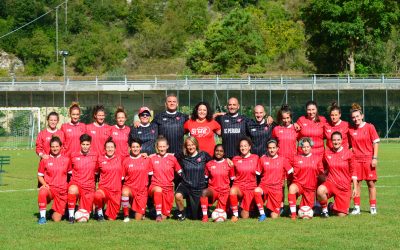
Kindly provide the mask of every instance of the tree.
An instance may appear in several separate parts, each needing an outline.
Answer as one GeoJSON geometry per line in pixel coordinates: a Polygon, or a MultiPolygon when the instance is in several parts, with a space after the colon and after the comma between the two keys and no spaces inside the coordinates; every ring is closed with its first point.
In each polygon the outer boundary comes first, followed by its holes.
{"type": "Polygon", "coordinates": [[[329,0],[311,0],[309,4],[303,9],[302,17],[304,21],[307,35],[309,36],[309,43],[310,59],[315,62],[319,72],[324,73],[340,72],[346,70],[348,65],[350,73],[355,73],[357,56],[361,50],[369,45],[378,44],[378,40],[385,41],[390,37],[391,25],[396,24],[398,19],[399,7],[397,1],[391,0],[367,0],[363,1],[357,0],[337,0],[333,1],[329,0]]]}

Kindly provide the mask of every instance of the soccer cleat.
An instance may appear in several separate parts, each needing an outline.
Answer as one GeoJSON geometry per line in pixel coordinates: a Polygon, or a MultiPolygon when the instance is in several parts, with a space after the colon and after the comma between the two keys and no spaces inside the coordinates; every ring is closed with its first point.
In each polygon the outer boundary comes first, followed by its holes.
{"type": "Polygon", "coordinates": [[[267,218],[265,214],[261,215],[260,215],[258,219],[259,222],[262,222],[266,220],[267,218]]]}
{"type": "Polygon", "coordinates": [[[279,214],[281,217],[284,216],[284,211],[285,213],[284,207],[281,207],[279,213],[279,214]]]}
{"type": "Polygon", "coordinates": [[[351,215],[357,215],[361,214],[360,208],[354,208],[351,213],[351,215]]]}
{"type": "Polygon", "coordinates": [[[297,216],[295,215],[291,215],[291,220],[295,221],[297,218],[297,216]]]}
{"type": "Polygon", "coordinates": [[[105,221],[104,216],[105,215],[98,215],[98,220],[97,218],[98,222],[104,222],[105,221]]]}
{"type": "Polygon", "coordinates": [[[179,219],[177,220],[181,222],[185,221],[186,218],[185,215],[181,214],[179,215],[178,215],[177,219],[179,219]]]}
{"type": "Polygon", "coordinates": [[[240,219],[236,216],[233,216],[232,215],[231,222],[235,223],[240,219]]]}
{"type": "Polygon", "coordinates": [[[162,219],[162,215],[157,215],[156,220],[156,222],[162,222],[163,218],[162,219]]]}
{"type": "Polygon", "coordinates": [[[320,216],[322,217],[320,218],[329,218],[329,216],[328,212],[322,212],[320,216]]]}
{"type": "Polygon", "coordinates": [[[203,216],[202,218],[202,222],[206,223],[207,221],[208,223],[208,216],[203,216]]]}
{"type": "Polygon", "coordinates": [[[370,210],[370,214],[372,215],[376,215],[377,214],[377,210],[376,207],[371,207],[370,210]]]}
{"type": "Polygon", "coordinates": [[[38,224],[41,225],[48,223],[47,222],[45,217],[40,217],[38,221],[38,224]]]}
{"type": "Polygon", "coordinates": [[[126,223],[130,221],[130,220],[129,216],[128,216],[124,217],[123,223],[124,221],[126,223]]]}
{"type": "Polygon", "coordinates": [[[69,224],[74,224],[75,222],[75,218],[72,216],[70,216],[69,219],[69,224]]]}

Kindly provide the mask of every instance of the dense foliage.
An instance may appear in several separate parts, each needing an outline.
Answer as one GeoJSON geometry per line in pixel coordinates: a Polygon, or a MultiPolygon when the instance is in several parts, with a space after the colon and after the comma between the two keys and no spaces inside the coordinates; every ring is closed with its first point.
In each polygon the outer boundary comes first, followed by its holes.
{"type": "Polygon", "coordinates": [[[65,49],[71,52],[67,60],[70,74],[91,75],[97,74],[116,75],[144,73],[215,74],[260,73],[270,72],[341,73],[345,72],[360,73],[400,73],[400,48],[399,3],[395,0],[268,0],[264,1],[246,0],[68,0],[68,14],[66,19],[64,0],[1,0],[0,5],[0,36],[50,11],[51,12],[30,25],[12,34],[0,39],[0,49],[15,55],[24,61],[26,75],[62,74],[60,57],[56,62],[56,8],[58,4],[59,50],[65,49]]]}

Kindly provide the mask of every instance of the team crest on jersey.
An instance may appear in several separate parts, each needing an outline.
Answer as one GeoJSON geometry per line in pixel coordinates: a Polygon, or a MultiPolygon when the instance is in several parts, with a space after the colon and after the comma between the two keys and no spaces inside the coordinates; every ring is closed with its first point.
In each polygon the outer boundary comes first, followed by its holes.
{"type": "Polygon", "coordinates": [[[269,128],[267,126],[263,129],[267,131],[269,128]]]}
{"type": "Polygon", "coordinates": [[[236,120],[238,121],[237,122],[239,123],[243,120],[240,118],[236,120]]]}
{"type": "Polygon", "coordinates": [[[155,132],[154,128],[153,130],[152,128],[151,133],[154,134],[155,132]]]}
{"type": "Polygon", "coordinates": [[[176,121],[177,119],[179,122],[180,118],[181,117],[176,117],[176,121]]]}
{"type": "Polygon", "coordinates": [[[199,163],[200,163],[202,159],[201,158],[200,156],[199,159],[198,157],[196,161],[199,163]]]}

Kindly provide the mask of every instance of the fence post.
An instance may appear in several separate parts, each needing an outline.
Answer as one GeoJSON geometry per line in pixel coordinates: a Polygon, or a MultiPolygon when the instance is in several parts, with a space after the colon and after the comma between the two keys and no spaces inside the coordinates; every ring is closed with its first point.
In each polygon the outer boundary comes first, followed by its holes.
{"type": "Polygon", "coordinates": [[[127,85],[127,77],[128,76],[124,75],[124,84],[127,85]]]}
{"type": "Polygon", "coordinates": [[[98,84],[98,78],[97,74],[95,79],[96,87],[98,84]]]}

